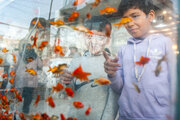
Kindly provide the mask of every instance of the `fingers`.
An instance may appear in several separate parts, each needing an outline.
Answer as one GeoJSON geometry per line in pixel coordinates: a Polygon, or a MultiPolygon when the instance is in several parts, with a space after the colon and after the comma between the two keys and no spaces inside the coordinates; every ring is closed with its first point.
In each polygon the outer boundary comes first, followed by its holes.
{"type": "Polygon", "coordinates": [[[107,53],[105,52],[107,51],[103,51],[103,55],[107,62],[109,59],[110,59],[107,53]]]}
{"type": "Polygon", "coordinates": [[[73,77],[71,73],[71,72],[68,71],[64,71],[64,72],[61,77],[61,82],[67,84],[67,83],[71,83],[73,79],[73,77]]]}

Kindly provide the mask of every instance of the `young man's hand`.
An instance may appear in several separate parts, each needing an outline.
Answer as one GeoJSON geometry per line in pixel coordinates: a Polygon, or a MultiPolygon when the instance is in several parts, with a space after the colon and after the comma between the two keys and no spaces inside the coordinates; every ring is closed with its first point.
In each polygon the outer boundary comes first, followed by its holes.
{"type": "Polygon", "coordinates": [[[105,51],[103,51],[104,59],[105,57],[104,67],[105,71],[108,75],[109,77],[113,77],[116,75],[116,71],[119,69],[116,67],[120,67],[120,64],[118,62],[118,58],[117,57],[113,59],[111,59],[105,51]]]}
{"type": "Polygon", "coordinates": [[[70,72],[66,70],[65,70],[61,77],[62,77],[61,80],[62,83],[68,84],[72,82],[73,78],[72,74],[70,73],[72,72],[70,72]]]}

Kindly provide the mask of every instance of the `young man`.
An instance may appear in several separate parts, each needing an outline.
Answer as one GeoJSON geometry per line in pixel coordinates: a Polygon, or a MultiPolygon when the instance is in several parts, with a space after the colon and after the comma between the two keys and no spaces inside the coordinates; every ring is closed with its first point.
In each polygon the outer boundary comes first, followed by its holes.
{"type": "Polygon", "coordinates": [[[128,32],[132,37],[128,40],[128,44],[121,47],[118,53],[118,58],[112,59],[104,52],[104,56],[106,60],[104,64],[104,69],[112,83],[110,85],[112,89],[121,95],[118,101],[119,107],[119,120],[167,120],[166,116],[170,114],[170,89],[171,81],[170,70],[172,62],[169,60],[173,60],[173,55],[171,47],[171,40],[163,35],[161,34],[150,34],[151,24],[155,16],[155,12],[153,8],[152,0],[125,0],[121,2],[119,7],[120,17],[125,18],[130,18],[133,20],[124,25],[128,32]],[[158,77],[154,72],[159,61],[164,55],[167,59],[161,62],[161,67],[162,69],[158,77]],[[141,56],[146,57],[150,59],[148,63],[139,67],[135,62],[139,61],[141,56]]]}

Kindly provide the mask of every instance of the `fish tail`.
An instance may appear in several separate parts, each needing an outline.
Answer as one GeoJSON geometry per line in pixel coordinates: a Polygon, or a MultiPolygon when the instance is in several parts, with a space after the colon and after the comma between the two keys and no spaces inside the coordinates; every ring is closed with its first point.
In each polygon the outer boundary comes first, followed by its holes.
{"type": "Polygon", "coordinates": [[[100,10],[100,14],[104,14],[106,12],[104,10],[100,10]]]}

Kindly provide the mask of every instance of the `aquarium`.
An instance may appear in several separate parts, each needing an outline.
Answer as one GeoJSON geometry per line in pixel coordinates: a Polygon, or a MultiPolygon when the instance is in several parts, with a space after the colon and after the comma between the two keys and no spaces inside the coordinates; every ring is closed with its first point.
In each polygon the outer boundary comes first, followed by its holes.
{"type": "Polygon", "coordinates": [[[178,0],[0,0],[0,100],[0,119],[5,120],[124,120],[129,119],[133,120],[137,119],[158,120],[178,120],[179,106],[179,76],[177,71],[179,70],[179,52],[178,45],[179,15],[178,0]]]}

